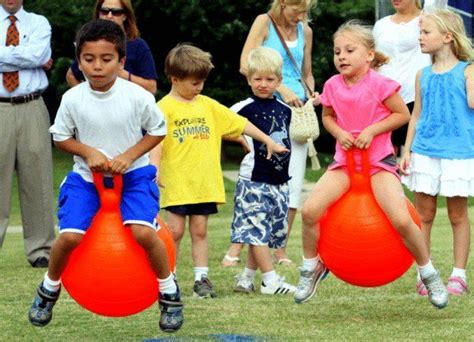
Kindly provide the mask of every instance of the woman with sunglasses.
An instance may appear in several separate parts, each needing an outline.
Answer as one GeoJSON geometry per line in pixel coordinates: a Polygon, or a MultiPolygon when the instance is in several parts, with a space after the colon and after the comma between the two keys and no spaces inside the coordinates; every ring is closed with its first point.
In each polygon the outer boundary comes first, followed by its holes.
{"type": "MultiPolygon", "coordinates": [[[[133,8],[130,0],[97,0],[94,11],[94,19],[103,19],[113,21],[122,27],[125,32],[127,37],[126,58],[124,69],[120,72],[119,77],[126,79],[143,87],[154,95],[157,90],[157,84],[156,80],[157,76],[154,61],[148,44],[140,37],[133,8]]],[[[72,87],[85,80],[83,75],[78,66],[77,60],[75,60],[67,72],[66,77],[66,82],[72,87]]]]}

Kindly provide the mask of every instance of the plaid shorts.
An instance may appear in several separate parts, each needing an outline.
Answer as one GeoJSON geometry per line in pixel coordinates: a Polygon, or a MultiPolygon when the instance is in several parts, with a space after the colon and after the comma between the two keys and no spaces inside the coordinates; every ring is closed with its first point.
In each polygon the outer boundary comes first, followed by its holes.
{"type": "Polygon", "coordinates": [[[234,198],[234,213],[233,217],[231,239],[232,243],[241,243],[259,246],[267,245],[271,248],[280,248],[285,247],[288,231],[289,192],[287,183],[276,185],[239,179],[237,183],[234,198]]]}

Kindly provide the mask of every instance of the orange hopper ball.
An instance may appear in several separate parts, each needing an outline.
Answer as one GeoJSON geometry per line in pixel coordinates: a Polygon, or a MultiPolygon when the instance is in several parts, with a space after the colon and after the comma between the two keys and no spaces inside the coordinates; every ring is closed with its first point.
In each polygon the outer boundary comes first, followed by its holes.
{"type": "MultiPolygon", "coordinates": [[[[99,315],[114,317],[133,315],[147,308],[156,302],[158,295],[158,285],[156,277],[149,264],[144,250],[135,240],[130,229],[126,229],[123,225],[119,207],[121,199],[122,179],[120,175],[113,175],[114,189],[106,189],[103,183],[103,175],[94,173],[94,182],[99,194],[101,206],[79,246],[72,252],[66,268],[62,275],[62,282],[70,295],[84,308],[99,315]]],[[[173,244],[171,249],[175,250],[173,244]]]]}
{"type": "MultiPolygon", "coordinates": [[[[403,243],[400,235],[393,227],[375,199],[370,182],[370,164],[367,150],[361,150],[362,164],[362,172],[356,172],[353,150],[346,152],[350,181],[350,189],[337,202],[330,206],[320,222],[320,230],[319,253],[323,261],[331,272],[345,282],[362,287],[374,287],[384,285],[395,280],[404,274],[410,267],[414,261],[412,256],[403,243]]],[[[420,221],[415,209],[407,199],[408,210],[413,220],[420,226],[420,221]]]]}

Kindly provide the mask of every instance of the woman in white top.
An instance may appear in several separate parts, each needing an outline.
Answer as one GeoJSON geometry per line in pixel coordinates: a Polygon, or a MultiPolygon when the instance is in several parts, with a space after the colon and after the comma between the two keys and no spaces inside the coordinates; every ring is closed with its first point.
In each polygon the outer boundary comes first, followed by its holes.
{"type": "MultiPolygon", "coordinates": [[[[412,111],[415,97],[415,80],[417,71],[430,64],[430,58],[428,54],[422,54],[418,40],[419,36],[419,25],[421,10],[421,0],[391,0],[392,5],[395,10],[395,14],[382,18],[376,22],[373,31],[377,50],[390,57],[389,63],[381,67],[379,71],[382,74],[398,82],[401,86],[400,94],[411,111],[412,111]]],[[[392,141],[397,155],[400,146],[404,144],[407,129],[406,125],[392,132],[392,141]]]]}

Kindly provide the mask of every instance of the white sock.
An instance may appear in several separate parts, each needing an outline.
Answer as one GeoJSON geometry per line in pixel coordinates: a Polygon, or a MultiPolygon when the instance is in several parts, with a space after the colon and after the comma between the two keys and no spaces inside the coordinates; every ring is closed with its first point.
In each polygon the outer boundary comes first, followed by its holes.
{"type": "Polygon", "coordinates": [[[201,280],[202,276],[203,276],[207,277],[208,275],[209,268],[207,267],[194,267],[195,279],[195,281],[201,280]]]}
{"type": "Polygon", "coordinates": [[[265,285],[269,285],[270,284],[278,279],[278,277],[275,271],[276,270],[271,270],[273,271],[267,272],[262,274],[262,280],[265,285]]]}
{"type": "Polygon", "coordinates": [[[167,278],[163,279],[157,279],[159,284],[159,289],[160,293],[169,294],[173,294],[177,292],[177,287],[172,274],[171,272],[170,274],[167,278]]]}
{"type": "Polygon", "coordinates": [[[256,274],[256,270],[248,269],[250,268],[245,267],[242,273],[244,275],[252,279],[253,280],[255,278],[256,274]]]}
{"type": "Polygon", "coordinates": [[[461,269],[459,268],[453,267],[452,274],[451,272],[451,277],[459,277],[463,279],[464,280],[466,280],[466,271],[465,269],[461,269]]]}
{"type": "Polygon", "coordinates": [[[315,270],[318,263],[319,259],[318,257],[307,259],[303,257],[303,260],[302,269],[307,271],[311,271],[311,272],[315,270]]]}
{"type": "Polygon", "coordinates": [[[418,270],[422,279],[425,279],[436,273],[436,270],[433,265],[431,261],[431,260],[425,265],[418,265],[418,270]]]}
{"type": "Polygon", "coordinates": [[[56,280],[51,280],[48,275],[48,272],[46,272],[44,278],[43,285],[45,289],[52,292],[56,292],[60,289],[61,281],[60,279],[55,281],[56,280]]]}

